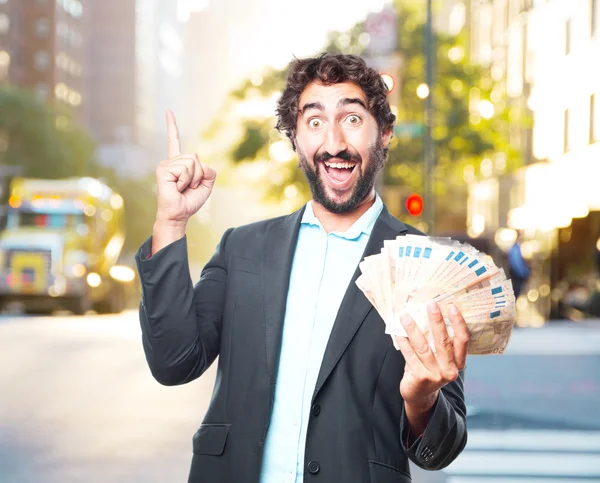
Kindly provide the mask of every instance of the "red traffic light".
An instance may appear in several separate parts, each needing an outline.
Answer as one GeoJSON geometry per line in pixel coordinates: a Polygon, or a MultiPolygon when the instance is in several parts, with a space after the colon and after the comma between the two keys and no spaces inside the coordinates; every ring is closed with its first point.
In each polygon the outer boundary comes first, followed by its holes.
{"type": "Polygon", "coordinates": [[[423,211],[424,204],[423,199],[419,194],[412,194],[407,197],[405,204],[407,210],[410,215],[415,216],[419,216],[423,211]]]}

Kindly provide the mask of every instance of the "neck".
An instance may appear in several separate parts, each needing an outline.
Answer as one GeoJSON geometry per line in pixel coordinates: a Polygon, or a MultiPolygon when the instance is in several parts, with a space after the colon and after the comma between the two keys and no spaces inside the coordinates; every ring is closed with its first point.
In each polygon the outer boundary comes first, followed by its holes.
{"type": "Polygon", "coordinates": [[[375,203],[375,193],[374,188],[365,199],[351,212],[340,214],[333,213],[327,210],[320,204],[313,200],[313,212],[323,227],[327,234],[335,231],[340,232],[345,232],[375,203]]]}

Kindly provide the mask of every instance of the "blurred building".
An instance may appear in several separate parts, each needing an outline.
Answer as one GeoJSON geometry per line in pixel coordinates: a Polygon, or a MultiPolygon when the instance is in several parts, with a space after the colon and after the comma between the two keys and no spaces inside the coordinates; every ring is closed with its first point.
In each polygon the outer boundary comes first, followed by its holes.
{"type": "MultiPolygon", "coordinates": [[[[254,74],[264,66],[265,58],[276,47],[264,48],[265,39],[277,44],[276,36],[272,34],[273,24],[267,30],[264,25],[269,25],[268,17],[275,13],[270,0],[247,0],[243,2],[236,0],[205,1],[201,10],[192,11],[185,28],[184,41],[184,81],[183,88],[185,103],[182,107],[181,120],[179,127],[184,138],[192,143],[191,149],[198,149],[197,142],[201,131],[209,126],[227,99],[230,92],[241,85],[246,79],[254,74]]],[[[260,83],[260,74],[252,77],[260,83]]]]}
{"type": "Polygon", "coordinates": [[[147,157],[139,143],[137,132],[137,79],[136,58],[137,51],[136,38],[136,0],[104,0],[88,2],[88,14],[86,18],[86,96],[89,100],[87,123],[91,135],[97,143],[97,157],[102,164],[117,169],[121,175],[135,175],[147,157]]]}
{"type": "Polygon", "coordinates": [[[93,137],[99,144],[132,143],[137,142],[136,129],[136,0],[104,0],[87,2],[86,6],[88,10],[85,23],[86,40],[85,44],[86,58],[86,97],[88,101],[88,126],[93,137]]]}
{"type": "Polygon", "coordinates": [[[471,54],[475,60],[491,67],[494,79],[500,81],[513,106],[530,112],[533,120],[532,129],[514,126],[511,138],[522,150],[527,165],[515,174],[508,176],[493,176],[471,186],[469,204],[469,230],[479,235],[490,234],[501,244],[509,244],[517,229],[525,234],[524,252],[531,258],[534,270],[529,290],[520,302],[520,308],[530,314],[531,320],[539,321],[547,317],[564,296],[564,290],[572,280],[584,280],[593,270],[593,249],[600,232],[600,190],[597,185],[600,178],[600,116],[598,102],[600,95],[600,15],[599,0],[551,0],[547,1],[519,0],[472,0],[470,9],[471,27],[471,54]]]}
{"type": "Polygon", "coordinates": [[[112,167],[125,176],[141,176],[152,173],[156,165],[166,154],[166,135],[164,109],[171,108],[177,110],[181,96],[182,58],[182,26],[177,17],[177,3],[170,0],[104,0],[88,2],[88,14],[86,18],[86,93],[90,100],[87,121],[91,134],[98,144],[98,158],[102,164],[112,167]]]}
{"type": "Polygon", "coordinates": [[[157,163],[167,155],[165,111],[168,107],[175,112],[179,112],[182,105],[183,51],[183,24],[178,20],[177,2],[170,0],[138,0],[136,7],[136,111],[137,122],[136,126],[139,142],[148,151],[148,157],[143,166],[147,171],[154,171],[157,163]]]}
{"type": "Polygon", "coordinates": [[[222,11],[215,8],[210,8],[202,11],[192,12],[185,26],[184,39],[184,68],[183,93],[186,102],[182,107],[182,112],[176,117],[180,120],[179,127],[184,140],[192,143],[198,140],[200,132],[207,127],[218,111],[231,88],[231,84],[227,80],[229,76],[228,63],[228,46],[225,40],[226,32],[226,18],[222,11]]]}
{"type": "Polygon", "coordinates": [[[72,108],[78,121],[84,121],[87,101],[83,93],[85,76],[84,61],[84,21],[87,5],[78,0],[1,0],[0,5],[0,81],[8,81],[19,86],[35,91],[39,97],[45,100],[55,100],[72,108]]]}
{"type": "MultiPolygon", "coordinates": [[[[490,100],[494,103],[507,101],[512,111],[530,119],[534,117],[529,103],[534,81],[534,57],[530,23],[534,10],[534,0],[471,0],[465,17],[469,19],[467,26],[470,43],[469,50],[471,60],[489,69],[497,87],[490,100]]],[[[523,185],[519,181],[523,176],[502,175],[506,159],[505,153],[497,153],[492,160],[482,160],[482,164],[491,162],[492,170],[486,170],[487,179],[470,186],[468,222],[468,233],[473,236],[484,236],[493,238],[497,230],[508,226],[509,211],[523,202],[523,185]]],[[[507,133],[510,143],[520,151],[524,164],[529,165],[535,161],[533,154],[533,130],[531,125],[521,125],[515,122],[507,133]]],[[[505,106],[497,106],[499,110],[505,106]]]]}

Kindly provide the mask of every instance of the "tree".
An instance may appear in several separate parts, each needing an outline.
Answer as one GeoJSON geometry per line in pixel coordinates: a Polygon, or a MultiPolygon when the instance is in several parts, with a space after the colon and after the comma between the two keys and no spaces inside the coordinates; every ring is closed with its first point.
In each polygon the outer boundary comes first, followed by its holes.
{"type": "MultiPolygon", "coordinates": [[[[466,211],[466,183],[471,175],[477,172],[482,161],[487,159],[502,171],[514,170],[521,165],[520,153],[511,145],[509,135],[511,124],[527,124],[525,117],[518,109],[512,108],[503,92],[501,83],[494,80],[489,70],[472,62],[465,54],[467,50],[466,36],[463,32],[455,37],[436,32],[434,41],[435,47],[434,113],[433,132],[436,164],[434,190],[437,202],[436,209],[438,222],[444,220],[462,222],[466,211]]],[[[399,51],[403,60],[400,78],[400,103],[397,122],[398,128],[407,123],[424,124],[424,101],[416,95],[418,86],[425,81],[425,59],[423,52],[425,25],[419,11],[398,6],[399,32],[399,51]]],[[[404,185],[418,191],[424,191],[423,137],[397,136],[392,143],[385,178],[385,185],[404,185]]]]}
{"type": "Polygon", "coordinates": [[[48,179],[87,176],[99,178],[113,188],[124,198],[126,238],[124,252],[128,253],[138,248],[151,232],[152,226],[156,211],[156,194],[153,190],[154,182],[154,175],[139,179],[123,178],[114,170],[100,165],[95,158],[95,146],[90,137],[75,124],[66,110],[43,103],[33,93],[13,86],[2,86],[0,90],[0,165],[11,165],[21,167],[21,176],[48,179]]]}
{"type": "Polygon", "coordinates": [[[97,167],[94,160],[94,144],[86,134],[75,126],[67,112],[43,103],[33,93],[11,86],[3,86],[0,90],[0,164],[21,166],[24,176],[46,178],[59,178],[70,176],[90,175],[97,167]]]}

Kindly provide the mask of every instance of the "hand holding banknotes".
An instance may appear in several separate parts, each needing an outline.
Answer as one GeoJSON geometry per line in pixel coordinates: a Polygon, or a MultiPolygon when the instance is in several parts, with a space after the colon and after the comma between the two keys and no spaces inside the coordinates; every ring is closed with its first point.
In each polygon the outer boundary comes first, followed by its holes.
{"type": "Polygon", "coordinates": [[[406,371],[400,384],[400,391],[404,399],[411,428],[416,432],[424,429],[429,411],[435,402],[440,388],[458,377],[458,372],[464,368],[467,354],[503,354],[508,343],[516,317],[515,299],[511,282],[489,256],[466,244],[447,238],[437,238],[415,235],[404,235],[392,240],[386,240],[380,254],[366,257],[359,265],[362,273],[356,283],[381,316],[396,348],[402,351],[406,362],[406,371]]]}
{"type": "MultiPolygon", "coordinates": [[[[440,389],[457,378],[460,371],[465,368],[468,344],[470,339],[467,326],[461,314],[454,306],[450,306],[450,320],[454,333],[454,337],[450,337],[440,310],[437,303],[429,303],[428,308],[428,317],[434,344],[434,351],[428,341],[413,319],[406,313],[400,317],[408,337],[394,336],[396,343],[403,355],[406,362],[404,375],[400,384],[400,392],[404,400],[408,419],[412,422],[418,420],[419,414],[412,418],[410,413],[426,413],[432,407],[436,400],[440,389]]],[[[425,428],[415,425],[414,432],[420,432],[425,428]]]]}
{"type": "Polygon", "coordinates": [[[406,327],[401,322],[403,315],[409,314],[426,338],[431,349],[435,349],[431,324],[427,311],[428,303],[435,302],[439,308],[451,338],[454,330],[450,308],[455,307],[459,310],[467,326],[470,337],[467,352],[471,354],[503,354],[508,343],[516,317],[516,305],[511,281],[507,280],[503,270],[497,267],[489,256],[468,245],[446,238],[407,235],[385,241],[381,253],[366,257],[359,265],[362,273],[355,283],[377,310],[385,323],[385,332],[391,335],[398,349],[397,336],[407,337],[406,327]]]}

